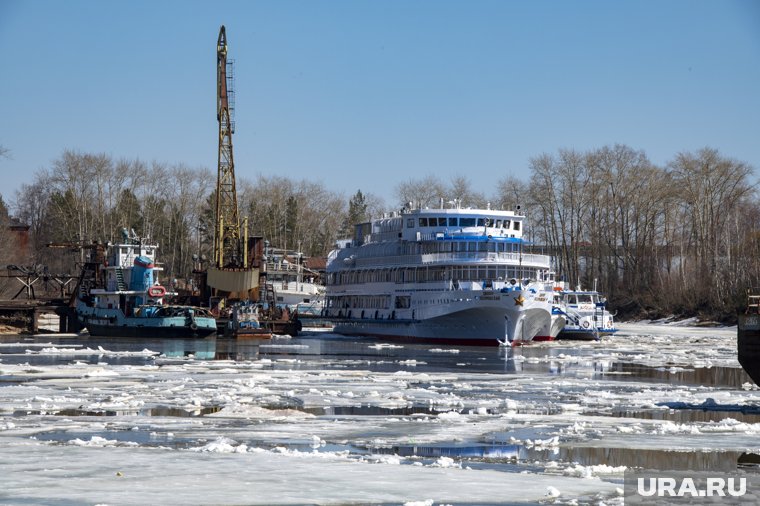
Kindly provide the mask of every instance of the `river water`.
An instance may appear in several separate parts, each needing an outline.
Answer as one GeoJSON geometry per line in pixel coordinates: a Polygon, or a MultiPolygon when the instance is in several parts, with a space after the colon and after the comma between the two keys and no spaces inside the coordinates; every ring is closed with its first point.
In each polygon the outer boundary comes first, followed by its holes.
{"type": "Polygon", "coordinates": [[[732,472],[754,472],[760,459],[760,393],[736,362],[736,329],[663,324],[622,324],[619,333],[600,342],[560,341],[513,348],[424,345],[339,336],[321,329],[307,329],[300,337],[278,336],[270,340],[168,340],[98,338],[72,335],[0,336],[0,482],[0,502],[11,504],[61,503],[268,504],[504,504],[544,502],[621,504],[623,472],[638,469],[732,472]]]}

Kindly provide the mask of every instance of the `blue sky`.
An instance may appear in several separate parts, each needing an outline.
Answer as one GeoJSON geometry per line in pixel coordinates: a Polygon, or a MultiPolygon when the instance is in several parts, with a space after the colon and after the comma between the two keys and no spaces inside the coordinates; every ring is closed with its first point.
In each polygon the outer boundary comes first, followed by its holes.
{"type": "Polygon", "coordinates": [[[253,180],[258,173],[319,181],[349,197],[358,189],[375,194],[395,206],[394,189],[399,182],[434,174],[447,181],[460,174],[469,177],[475,190],[492,195],[492,184],[510,174],[527,180],[529,158],[567,148],[585,150],[620,143],[645,151],[653,162],[664,165],[678,153],[708,146],[760,169],[760,1],[432,1],[158,1],[34,1],[0,0],[0,145],[9,150],[11,159],[0,159],[1,193],[8,202],[16,190],[68,149],[216,169],[216,42],[220,25],[225,24],[236,73],[236,131],[233,138],[237,176],[253,180]]]}

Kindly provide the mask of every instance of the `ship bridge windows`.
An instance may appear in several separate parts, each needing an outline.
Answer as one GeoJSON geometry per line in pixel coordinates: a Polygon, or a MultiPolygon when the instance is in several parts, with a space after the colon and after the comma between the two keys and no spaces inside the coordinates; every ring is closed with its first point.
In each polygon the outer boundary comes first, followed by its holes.
{"type": "MultiPolygon", "coordinates": [[[[507,219],[498,219],[495,217],[455,217],[435,216],[417,217],[417,225],[420,227],[448,227],[452,228],[457,227],[487,227],[520,230],[520,221],[514,221],[507,219]]],[[[415,228],[415,222],[414,218],[407,218],[407,228],[415,228]]]]}

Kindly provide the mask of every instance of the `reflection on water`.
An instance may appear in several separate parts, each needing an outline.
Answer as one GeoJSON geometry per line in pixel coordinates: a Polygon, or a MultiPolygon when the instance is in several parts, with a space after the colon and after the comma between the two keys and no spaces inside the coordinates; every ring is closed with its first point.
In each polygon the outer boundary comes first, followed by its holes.
{"type": "MultiPolygon", "coordinates": [[[[750,380],[741,368],[719,367],[683,369],[640,365],[621,361],[600,343],[579,346],[561,344],[517,348],[451,347],[406,343],[386,343],[372,339],[351,338],[322,333],[305,334],[296,338],[278,337],[271,339],[150,339],[47,336],[41,337],[0,336],[0,364],[27,364],[31,367],[79,363],[125,365],[171,365],[196,361],[258,361],[269,370],[314,370],[333,369],[377,372],[452,373],[484,373],[477,386],[468,385],[469,391],[460,391],[457,380],[415,379],[415,389],[449,393],[471,401],[492,396],[509,380],[525,377],[549,378],[553,376],[623,382],[639,381],[672,385],[696,385],[737,389],[750,380]]],[[[286,436],[242,443],[263,447],[279,444],[316,451],[347,450],[353,454],[375,453],[424,458],[446,457],[509,465],[557,461],[568,464],[621,466],[673,470],[736,470],[737,463],[743,466],[760,466],[760,457],[736,451],[670,451],[663,449],[600,448],[565,444],[548,448],[518,445],[509,441],[542,438],[541,430],[530,423],[522,429],[496,428],[505,431],[499,441],[419,445],[419,444],[353,447],[350,440],[315,448],[303,443],[288,441],[286,436]]],[[[631,410],[602,403],[598,413],[586,411],[581,414],[623,417],[646,420],[668,420],[679,423],[719,422],[729,417],[745,423],[760,423],[760,408],[732,405],[664,403],[658,408],[631,410]]],[[[424,402],[394,407],[370,405],[305,405],[295,394],[268,397],[262,408],[299,410],[320,417],[344,417],[348,422],[365,417],[386,417],[385,424],[392,417],[434,417],[453,408],[424,402]]],[[[179,418],[200,417],[221,411],[222,405],[207,405],[196,408],[181,408],[169,405],[104,410],[77,408],[42,411],[37,404],[37,410],[13,410],[14,417],[158,417],[179,418]]],[[[517,405],[488,405],[477,410],[481,416],[498,416],[507,411],[519,415],[560,415],[565,412],[562,401],[575,403],[573,396],[582,395],[585,387],[576,387],[577,380],[570,389],[549,392],[517,389],[508,395],[517,405]],[[553,394],[566,396],[556,402],[553,394]]],[[[56,430],[39,434],[39,439],[64,442],[95,435],[120,442],[183,447],[199,441],[141,430],[115,431],[93,429],[93,433],[56,430]]],[[[0,366],[0,387],[36,379],[31,376],[3,374],[0,366]]],[[[633,383],[617,383],[616,394],[625,388],[639,388],[633,383]]],[[[52,380],[57,371],[51,370],[45,379],[52,380]]],[[[547,382],[549,390],[562,382],[547,382]]],[[[464,415],[471,413],[471,407],[460,411],[464,415]]]]}
{"type": "MultiPolygon", "coordinates": [[[[512,444],[479,444],[475,445],[457,444],[453,445],[437,444],[425,445],[411,444],[390,446],[368,447],[372,453],[433,458],[446,457],[463,459],[532,462],[561,462],[569,465],[578,464],[585,466],[602,465],[617,467],[621,466],[663,470],[722,471],[726,472],[735,470],[742,457],[745,466],[751,459],[739,451],[677,451],[623,448],[573,447],[537,447],[512,444]]],[[[755,456],[759,463],[760,457],[755,456]]]]}
{"type": "Polygon", "coordinates": [[[586,412],[587,415],[594,415],[613,416],[625,418],[635,418],[649,420],[666,420],[679,423],[718,422],[730,418],[745,423],[760,423],[760,414],[754,412],[728,411],[719,409],[715,410],[687,409],[654,409],[632,410],[621,408],[614,408],[611,412],[607,413],[591,412],[586,412]]]}
{"type": "Polygon", "coordinates": [[[442,445],[399,445],[384,447],[367,447],[372,453],[396,455],[406,457],[413,456],[435,458],[441,457],[460,458],[518,460],[523,447],[519,445],[442,445]]]}
{"type": "MultiPolygon", "coordinates": [[[[689,369],[655,367],[595,357],[603,345],[574,346],[555,343],[551,346],[527,346],[516,349],[509,347],[432,347],[426,344],[404,343],[386,343],[370,338],[354,338],[322,333],[306,333],[298,338],[248,339],[230,339],[224,338],[186,339],[121,338],[78,336],[60,337],[52,335],[36,337],[0,336],[0,355],[5,363],[28,363],[32,365],[53,365],[77,361],[97,363],[106,355],[108,364],[136,365],[153,362],[155,356],[119,354],[127,352],[138,353],[149,349],[163,358],[246,361],[264,358],[308,358],[313,365],[322,367],[359,368],[382,372],[411,368],[417,371],[462,371],[516,374],[542,374],[585,377],[608,380],[661,382],[673,384],[724,386],[738,388],[751,380],[741,368],[715,366],[689,369]],[[58,353],[38,353],[43,345],[58,348],[58,353]]],[[[293,367],[284,363],[272,367],[293,367]]]]}
{"type": "Polygon", "coordinates": [[[626,374],[620,379],[632,378],[638,381],[644,380],[648,381],[674,383],[690,385],[703,385],[726,386],[737,388],[741,388],[743,384],[753,382],[744,369],[718,366],[687,369],[673,369],[662,367],[653,367],[644,365],[622,362],[618,362],[611,368],[611,372],[622,373],[626,374]]]}
{"type": "Polygon", "coordinates": [[[623,466],[662,470],[723,471],[728,472],[736,469],[738,460],[742,452],[738,451],[675,451],[651,449],[618,448],[574,447],[560,447],[557,458],[566,462],[576,462],[582,465],[607,465],[613,467],[623,466]]]}

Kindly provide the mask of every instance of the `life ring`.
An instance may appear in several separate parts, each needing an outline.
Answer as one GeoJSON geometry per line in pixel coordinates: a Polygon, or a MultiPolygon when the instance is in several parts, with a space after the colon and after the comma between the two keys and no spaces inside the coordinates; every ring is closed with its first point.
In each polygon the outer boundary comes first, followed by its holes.
{"type": "Polygon", "coordinates": [[[585,328],[588,329],[590,325],[588,321],[584,321],[582,325],[584,329],[585,328]]]}
{"type": "Polygon", "coordinates": [[[155,297],[157,298],[162,297],[166,294],[166,290],[163,286],[159,285],[154,285],[154,286],[149,287],[147,292],[150,297],[155,297]]]}
{"type": "Polygon", "coordinates": [[[198,327],[196,323],[194,322],[193,321],[190,325],[190,329],[194,331],[197,330],[198,327]]]}

